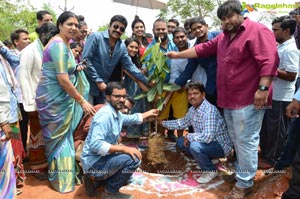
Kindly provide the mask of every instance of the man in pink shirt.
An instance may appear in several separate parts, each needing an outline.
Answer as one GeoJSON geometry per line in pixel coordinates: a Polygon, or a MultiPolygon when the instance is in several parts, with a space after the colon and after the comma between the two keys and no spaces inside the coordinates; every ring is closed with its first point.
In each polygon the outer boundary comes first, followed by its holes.
{"type": "Polygon", "coordinates": [[[251,192],[253,185],[253,179],[257,171],[259,135],[263,118],[265,111],[265,107],[271,105],[271,97],[270,92],[272,79],[277,74],[278,57],[275,38],[272,32],[266,26],[249,20],[241,15],[242,8],[239,1],[230,0],[225,2],[218,8],[217,13],[222,25],[224,31],[215,38],[205,43],[197,45],[193,48],[180,52],[170,52],[166,55],[171,58],[193,58],[200,57],[217,56],[217,100],[218,106],[224,109],[224,115],[230,136],[234,145],[237,158],[235,177],[237,181],[231,192],[226,198],[243,198],[251,192]]]}

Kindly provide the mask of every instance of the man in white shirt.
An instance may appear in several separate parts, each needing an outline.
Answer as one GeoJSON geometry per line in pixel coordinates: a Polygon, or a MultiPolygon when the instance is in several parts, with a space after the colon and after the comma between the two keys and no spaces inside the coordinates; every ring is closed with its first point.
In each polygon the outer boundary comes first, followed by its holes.
{"type": "Polygon", "coordinates": [[[298,70],[300,53],[296,46],[295,40],[293,36],[296,25],[296,21],[288,16],[282,16],[273,20],[272,25],[272,29],[278,44],[278,52],[280,60],[277,72],[278,75],[273,79],[273,82],[272,109],[266,110],[260,134],[260,142],[261,154],[265,158],[266,168],[274,166],[275,162],[283,150],[285,141],[287,136],[287,129],[289,121],[288,117],[285,114],[285,109],[292,100],[295,92],[295,84],[298,70]]]}

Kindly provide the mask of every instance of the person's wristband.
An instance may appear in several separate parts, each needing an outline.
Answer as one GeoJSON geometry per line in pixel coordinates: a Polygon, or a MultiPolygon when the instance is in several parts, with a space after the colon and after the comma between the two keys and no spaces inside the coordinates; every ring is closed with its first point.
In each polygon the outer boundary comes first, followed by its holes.
{"type": "Polygon", "coordinates": [[[269,87],[267,86],[259,85],[258,90],[263,91],[268,91],[269,87]]]}

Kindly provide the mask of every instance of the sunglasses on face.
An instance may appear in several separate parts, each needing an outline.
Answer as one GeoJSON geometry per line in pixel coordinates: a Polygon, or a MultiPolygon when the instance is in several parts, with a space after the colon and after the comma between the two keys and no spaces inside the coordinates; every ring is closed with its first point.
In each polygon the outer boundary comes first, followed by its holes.
{"type": "Polygon", "coordinates": [[[119,31],[123,33],[125,30],[125,28],[121,26],[117,25],[119,24],[115,24],[111,27],[114,27],[112,28],[116,30],[118,29],[121,30],[119,31]]]}

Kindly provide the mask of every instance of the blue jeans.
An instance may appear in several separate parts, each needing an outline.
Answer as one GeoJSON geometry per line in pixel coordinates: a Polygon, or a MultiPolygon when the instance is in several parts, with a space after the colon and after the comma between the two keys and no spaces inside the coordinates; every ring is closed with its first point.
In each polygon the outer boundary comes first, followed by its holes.
{"type": "Polygon", "coordinates": [[[236,186],[243,188],[247,188],[253,186],[253,179],[256,174],[258,163],[258,154],[259,134],[261,127],[263,118],[265,111],[264,109],[255,109],[254,104],[238,109],[224,109],[224,116],[231,139],[234,145],[235,150],[237,159],[236,164],[236,177],[237,181],[236,186]]]}
{"type": "Polygon", "coordinates": [[[202,171],[215,171],[216,169],[215,165],[213,164],[211,160],[213,159],[222,158],[225,156],[222,148],[218,142],[203,143],[194,141],[190,143],[188,148],[184,146],[184,137],[179,137],[177,140],[177,147],[182,151],[188,154],[191,154],[194,158],[200,167],[202,171]]]}
{"type": "Polygon", "coordinates": [[[126,184],[133,173],[139,166],[141,162],[137,157],[134,161],[131,156],[127,154],[114,153],[102,157],[88,170],[87,174],[96,178],[96,182],[97,181],[101,183],[102,180],[106,186],[106,191],[111,192],[109,193],[114,193],[118,192],[120,188],[126,184]]]}

